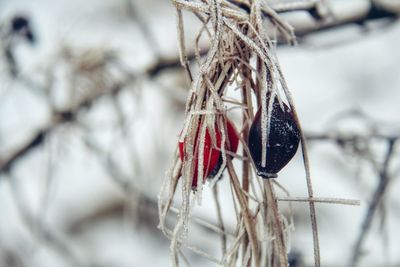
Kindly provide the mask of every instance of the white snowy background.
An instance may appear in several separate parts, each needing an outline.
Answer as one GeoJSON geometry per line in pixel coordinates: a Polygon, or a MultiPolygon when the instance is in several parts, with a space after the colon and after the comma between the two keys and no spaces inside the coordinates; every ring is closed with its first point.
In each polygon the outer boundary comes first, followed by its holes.
{"type": "MultiPolygon", "coordinates": [[[[117,100],[127,121],[127,133],[121,133],[116,126],[118,120],[111,99],[104,97],[78,116],[88,129],[74,124],[61,125],[46,139],[45,144],[31,151],[13,167],[9,174],[0,173],[0,266],[150,266],[170,266],[169,243],[157,228],[157,210],[144,211],[137,205],[138,199],[136,193],[122,190],[106,171],[102,154],[99,158],[90,151],[83,140],[89,140],[108,153],[126,174],[125,181],[146,197],[155,201],[165,173],[172,156],[183,121],[182,101],[185,97],[185,79],[168,70],[152,80],[142,79],[119,94],[117,100]],[[111,213],[102,214],[82,226],[71,229],[82,218],[90,217],[100,206],[111,213]],[[57,244],[42,235],[46,231],[54,233],[57,244]],[[128,203],[131,211],[123,210],[120,203],[128,203]],[[31,219],[20,216],[27,213],[31,219]]],[[[390,26],[378,26],[369,33],[354,24],[328,33],[320,33],[308,38],[298,47],[278,47],[278,57],[291,90],[305,131],[311,133],[355,133],[363,135],[373,131],[388,135],[400,135],[400,22],[390,26]],[[368,120],[344,115],[355,111],[365,115],[368,120]]],[[[5,21],[15,14],[25,14],[30,17],[37,41],[33,46],[22,43],[17,46],[15,52],[22,75],[43,84],[45,68],[54,70],[57,87],[53,88],[56,101],[61,108],[66,103],[64,90],[68,89],[68,67],[59,59],[66,50],[81,57],[83,52],[96,54],[106,50],[114,50],[126,69],[134,73],[140,72],[155,62],[157,53],[168,58],[177,55],[175,13],[169,1],[134,1],[138,16],[145,22],[156,45],[151,47],[134,19],[128,15],[126,0],[99,0],[0,0],[0,20],[5,21]]],[[[368,164],[359,161],[331,141],[310,143],[310,156],[315,195],[319,197],[336,197],[362,200],[360,207],[329,204],[317,204],[321,252],[323,266],[347,266],[373,191],[380,179],[368,164]]],[[[48,124],[51,117],[50,110],[41,92],[9,77],[2,57],[0,67],[0,159],[4,159],[38,130],[48,124]]],[[[397,144],[396,154],[390,165],[391,182],[385,196],[386,210],[383,231],[380,227],[381,214],[377,213],[366,241],[361,266],[398,266],[400,262],[399,225],[400,221],[399,174],[399,149],[397,144]]],[[[312,239],[307,204],[293,204],[296,230],[292,233],[292,250],[300,252],[306,265],[312,265],[312,239]]],[[[280,174],[280,182],[295,196],[307,196],[301,157],[299,152],[294,160],[280,174]]],[[[194,228],[191,241],[218,257],[219,245],[211,233],[194,228]]],[[[210,190],[206,188],[202,207],[196,207],[194,213],[211,221],[215,219],[210,190]]],[[[188,44],[192,41],[196,27],[194,17],[186,16],[188,44]]],[[[187,252],[194,266],[217,266],[200,257],[187,252]]],[[[374,145],[374,155],[378,161],[382,161],[386,147],[378,140],[374,145]]],[[[227,210],[231,209],[230,196],[221,194],[227,210]]]]}

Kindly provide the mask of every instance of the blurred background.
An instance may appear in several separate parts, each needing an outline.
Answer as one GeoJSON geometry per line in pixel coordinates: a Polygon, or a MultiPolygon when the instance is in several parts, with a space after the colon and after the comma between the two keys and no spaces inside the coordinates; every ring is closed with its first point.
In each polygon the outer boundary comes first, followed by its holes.
{"type": "MultiPolygon", "coordinates": [[[[166,171],[174,153],[184,118],[184,109],[189,82],[179,61],[174,7],[169,1],[153,0],[85,0],[0,0],[0,266],[8,267],[21,266],[170,266],[169,242],[158,229],[157,196],[166,171]]],[[[359,266],[400,266],[400,198],[398,194],[400,167],[400,109],[400,24],[397,19],[400,11],[400,1],[332,0],[327,2],[328,10],[312,9],[281,14],[294,26],[299,38],[299,46],[278,45],[277,53],[309,142],[311,167],[315,196],[360,199],[361,206],[317,204],[322,266],[351,266],[352,259],[357,258],[359,266]],[[330,20],[323,19],[329,13],[330,20]]],[[[312,238],[307,204],[296,202],[293,206],[295,229],[292,233],[291,266],[313,266],[312,238]]],[[[279,180],[293,196],[306,197],[307,193],[301,156],[299,152],[296,157],[280,175],[279,180]]],[[[218,236],[198,225],[193,225],[190,243],[217,250],[218,236]]],[[[200,24],[193,15],[184,13],[188,51],[193,54],[193,43],[200,24]]],[[[208,209],[211,198],[205,188],[203,204],[193,210],[196,216],[211,221],[215,220],[215,211],[208,209]]],[[[217,266],[188,250],[187,255],[193,266],[217,266]]],[[[221,198],[229,202],[232,195],[224,195],[222,190],[221,198]]],[[[240,117],[232,119],[239,124],[240,117]]]]}

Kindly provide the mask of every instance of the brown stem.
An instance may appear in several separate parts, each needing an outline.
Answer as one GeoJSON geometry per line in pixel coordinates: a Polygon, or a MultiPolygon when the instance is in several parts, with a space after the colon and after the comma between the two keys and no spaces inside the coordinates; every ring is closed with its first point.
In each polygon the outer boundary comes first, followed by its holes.
{"type": "Polygon", "coordinates": [[[259,246],[253,217],[249,208],[246,201],[245,196],[241,190],[239,180],[236,174],[232,163],[229,158],[227,162],[227,167],[232,183],[235,193],[241,207],[241,211],[242,211],[241,215],[244,221],[247,234],[248,234],[249,240],[252,247],[252,254],[254,258],[255,266],[260,267],[259,246]]]}
{"type": "Polygon", "coordinates": [[[264,183],[264,190],[265,198],[268,203],[267,209],[270,208],[272,209],[273,220],[273,224],[275,236],[275,242],[279,259],[279,265],[282,267],[288,266],[288,259],[286,251],[286,247],[284,235],[284,230],[283,225],[281,220],[281,216],[279,211],[276,197],[271,180],[269,179],[263,179],[264,183]]]}

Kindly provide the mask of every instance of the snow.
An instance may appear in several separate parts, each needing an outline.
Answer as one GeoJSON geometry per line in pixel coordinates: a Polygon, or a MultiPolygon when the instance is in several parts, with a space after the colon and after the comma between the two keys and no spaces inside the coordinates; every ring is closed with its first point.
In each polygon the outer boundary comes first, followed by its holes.
{"type": "MultiPolygon", "coordinates": [[[[111,157],[123,171],[130,183],[155,200],[177,142],[179,132],[184,124],[182,110],[170,101],[169,92],[153,82],[141,81],[117,97],[124,115],[129,119],[127,137],[115,129],[117,119],[109,99],[101,99],[89,112],[82,115],[81,120],[89,121],[90,135],[86,136],[83,129],[69,125],[63,126],[50,136],[43,148],[29,154],[14,168],[11,179],[16,179],[24,204],[36,217],[42,212],[48,173],[53,174],[49,186],[49,201],[43,216],[44,223],[68,236],[66,240],[82,261],[99,266],[170,266],[169,243],[154,226],[132,226],[129,220],[108,219],[95,223],[78,235],[68,235],[68,225],[109,201],[122,202],[126,200],[123,189],[110,179],[101,161],[82,143],[82,138],[87,138],[106,151],[111,151],[111,157]],[[52,170],[47,169],[48,151],[51,151],[52,170]]],[[[278,56],[293,96],[304,129],[309,132],[360,133],[376,128],[385,133],[399,133],[400,127],[398,105],[400,98],[399,52],[400,36],[400,23],[365,35],[355,27],[340,32],[326,33],[307,39],[305,45],[294,48],[278,48],[278,56]],[[344,114],[357,109],[369,119],[361,123],[358,118],[338,118],[338,114],[344,114]]],[[[39,41],[35,46],[20,45],[17,52],[23,75],[39,72],[57,58],[60,46],[89,50],[93,46],[117,51],[127,69],[139,72],[155,60],[155,52],[150,49],[140,30],[127,14],[124,1],[98,1],[2,0],[0,4],[0,18],[4,19],[17,12],[30,15],[39,41]]],[[[317,203],[323,265],[347,264],[378,177],[365,162],[360,163],[347,151],[341,150],[332,143],[310,143],[310,159],[315,195],[319,197],[335,197],[361,200],[361,207],[317,203]]],[[[23,84],[11,81],[1,72],[0,95],[0,158],[8,154],[50,121],[50,111],[39,92],[26,90],[23,84]]],[[[0,256],[7,249],[20,250],[31,266],[73,266],[29,232],[18,213],[8,177],[3,174],[0,178],[0,211],[4,219],[0,221],[0,256]]],[[[375,220],[365,246],[367,254],[363,259],[362,266],[388,265],[400,262],[399,245],[395,238],[400,235],[398,226],[399,216],[395,211],[399,206],[398,179],[393,179],[387,194],[387,218],[388,248],[382,253],[382,234],[378,228],[379,220],[375,220]]],[[[142,8],[139,15],[147,22],[162,55],[177,54],[174,10],[168,1],[135,1],[142,8]]],[[[296,230],[292,233],[293,249],[302,253],[307,263],[312,263],[312,242],[307,204],[297,203],[293,205],[296,230]]],[[[293,161],[279,173],[279,181],[295,196],[307,196],[301,156],[299,150],[293,161]]],[[[219,258],[220,248],[216,237],[191,224],[190,241],[219,258]]],[[[211,190],[207,183],[203,189],[202,206],[196,206],[192,214],[215,223],[216,219],[211,190]]],[[[228,229],[235,229],[231,219],[234,211],[226,177],[218,183],[228,229]]],[[[196,266],[216,266],[190,252],[185,251],[196,266]]],[[[183,81],[175,81],[176,77],[166,75],[158,79],[158,83],[183,86],[183,81]]],[[[197,23],[188,24],[188,45],[193,41],[197,23]]],[[[373,149],[381,162],[386,147],[378,143],[373,149]]],[[[185,15],[186,20],[193,22],[194,17],[185,15]]],[[[59,80],[66,79],[62,69],[59,80]]]]}

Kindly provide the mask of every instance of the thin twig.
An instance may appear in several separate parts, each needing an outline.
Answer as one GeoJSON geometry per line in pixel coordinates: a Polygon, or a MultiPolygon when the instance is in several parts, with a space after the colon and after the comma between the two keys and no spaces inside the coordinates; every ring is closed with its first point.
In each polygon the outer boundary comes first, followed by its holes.
{"type": "Polygon", "coordinates": [[[360,257],[362,254],[362,246],[365,239],[371,226],[374,215],[377,209],[381,202],[384,195],[387,190],[387,187],[390,181],[389,167],[390,161],[393,157],[394,149],[396,141],[395,139],[390,139],[387,143],[387,151],[380,171],[379,172],[379,183],[373,195],[365,217],[362,224],[361,231],[358,237],[356,242],[351,260],[351,266],[356,266],[360,257]]]}

